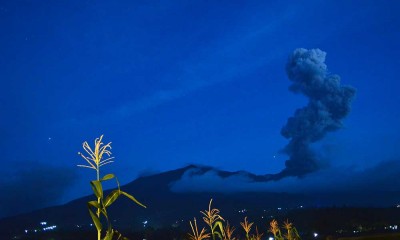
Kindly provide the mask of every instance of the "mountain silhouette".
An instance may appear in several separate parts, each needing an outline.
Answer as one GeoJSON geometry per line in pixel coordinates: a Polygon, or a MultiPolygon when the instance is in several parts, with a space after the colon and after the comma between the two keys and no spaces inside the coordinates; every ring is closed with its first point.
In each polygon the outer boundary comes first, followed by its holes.
{"type": "MultiPolygon", "coordinates": [[[[193,220],[193,216],[200,220],[202,216],[199,211],[207,209],[209,201],[213,198],[213,207],[220,209],[222,216],[237,225],[246,216],[252,216],[254,221],[261,220],[261,217],[270,217],[278,211],[297,209],[301,206],[312,208],[337,204],[362,204],[361,199],[367,199],[372,202],[384,199],[386,203],[394,202],[400,198],[400,193],[394,192],[387,194],[381,194],[375,197],[369,193],[327,194],[323,195],[313,194],[297,194],[281,192],[254,192],[226,193],[208,191],[198,192],[194,191],[186,192],[176,192],[171,190],[171,185],[180,179],[190,170],[200,174],[212,171],[222,177],[228,177],[237,174],[245,175],[253,181],[261,181],[261,179],[268,179],[268,175],[260,176],[245,172],[234,172],[222,171],[209,167],[190,165],[190,166],[148,176],[143,176],[125,185],[121,186],[121,190],[130,193],[148,207],[142,208],[131,201],[121,196],[114,204],[109,207],[108,213],[113,225],[117,229],[126,229],[138,231],[142,230],[146,227],[151,227],[155,229],[164,228],[178,228],[187,229],[189,220],[193,220]]],[[[6,218],[0,220],[0,236],[9,236],[16,233],[22,233],[26,230],[30,230],[40,227],[40,222],[44,222],[48,225],[56,226],[65,231],[94,228],[87,209],[87,202],[95,199],[95,195],[90,195],[72,201],[62,205],[46,208],[28,213],[6,218]]],[[[113,189],[105,191],[106,195],[113,189]]]]}

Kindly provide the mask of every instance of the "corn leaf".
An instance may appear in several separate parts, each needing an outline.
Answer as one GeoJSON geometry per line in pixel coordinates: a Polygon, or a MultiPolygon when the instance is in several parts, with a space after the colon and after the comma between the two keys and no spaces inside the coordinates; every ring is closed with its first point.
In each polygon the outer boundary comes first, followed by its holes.
{"type": "Polygon", "coordinates": [[[101,207],[100,204],[96,201],[89,201],[88,204],[89,205],[94,207],[98,209],[102,208],[101,207]]]}
{"type": "Polygon", "coordinates": [[[220,221],[216,221],[214,224],[214,226],[212,228],[213,231],[215,231],[216,228],[219,227],[220,233],[219,232],[213,232],[215,233],[213,234],[217,234],[219,238],[220,236],[221,240],[223,235],[224,237],[225,235],[224,229],[223,227],[223,223],[220,221]],[[222,236],[221,235],[222,233],[222,236]]]}
{"type": "Polygon", "coordinates": [[[111,231],[107,231],[106,236],[105,235],[104,240],[112,240],[114,234],[114,230],[111,229],[111,231]]]}
{"type": "Polygon", "coordinates": [[[103,191],[101,182],[96,180],[97,181],[92,181],[90,182],[92,187],[93,191],[97,198],[103,198],[103,191]]]}
{"type": "Polygon", "coordinates": [[[120,191],[120,193],[124,195],[139,205],[145,208],[147,207],[141,203],[135,198],[131,195],[123,191],[120,191]]]}
{"type": "Polygon", "coordinates": [[[216,235],[221,239],[223,239],[223,236],[222,238],[221,233],[217,232],[212,233],[215,235],[216,235]]]}
{"type": "Polygon", "coordinates": [[[97,230],[100,231],[101,231],[102,227],[102,223],[101,225],[99,218],[95,215],[97,214],[94,214],[92,210],[89,207],[89,212],[92,219],[95,225],[97,230]]]}
{"type": "Polygon", "coordinates": [[[120,195],[120,191],[118,190],[113,190],[106,198],[104,201],[104,207],[107,207],[111,205],[120,195]]]}
{"type": "Polygon", "coordinates": [[[109,180],[115,178],[115,175],[113,174],[108,174],[104,176],[100,181],[104,181],[109,180]]]}

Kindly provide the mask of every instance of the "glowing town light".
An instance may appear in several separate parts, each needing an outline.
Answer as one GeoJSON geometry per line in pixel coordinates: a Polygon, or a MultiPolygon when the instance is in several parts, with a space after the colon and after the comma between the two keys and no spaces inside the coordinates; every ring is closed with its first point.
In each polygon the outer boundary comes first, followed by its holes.
{"type": "Polygon", "coordinates": [[[146,221],[142,222],[143,223],[143,227],[146,227],[147,222],[148,223],[147,219],[146,221]]]}
{"type": "Polygon", "coordinates": [[[313,234],[315,238],[318,237],[318,233],[315,233],[313,234]]]}
{"type": "Polygon", "coordinates": [[[274,238],[273,237],[269,237],[269,240],[274,240],[274,238]]]}
{"type": "Polygon", "coordinates": [[[26,228],[25,231],[26,235],[28,232],[28,230],[26,228]]]}
{"type": "Polygon", "coordinates": [[[43,228],[43,231],[53,230],[58,226],[54,225],[51,225],[53,226],[50,226],[43,228]]]}
{"type": "Polygon", "coordinates": [[[47,225],[47,222],[43,221],[44,222],[40,222],[40,225],[45,226],[43,225],[47,225]]]}

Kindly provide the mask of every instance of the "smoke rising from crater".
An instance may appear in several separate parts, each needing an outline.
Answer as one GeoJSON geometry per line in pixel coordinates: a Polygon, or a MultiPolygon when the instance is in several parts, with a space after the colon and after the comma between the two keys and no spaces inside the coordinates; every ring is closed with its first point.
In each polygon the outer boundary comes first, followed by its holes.
{"type": "Polygon", "coordinates": [[[294,116],[288,119],[286,124],[281,130],[281,134],[286,138],[290,140],[283,150],[290,158],[284,163],[286,167],[277,176],[277,178],[288,176],[302,176],[308,173],[314,172],[320,168],[319,162],[316,155],[310,147],[310,144],[319,141],[329,132],[335,131],[342,128],[342,119],[347,116],[351,108],[350,106],[356,91],[353,87],[341,85],[339,76],[329,74],[325,62],[326,53],[318,49],[306,50],[308,49],[298,48],[291,55],[286,66],[287,77],[292,81],[292,85],[288,88],[295,93],[300,93],[308,97],[309,101],[307,106],[296,110],[294,116]]]}

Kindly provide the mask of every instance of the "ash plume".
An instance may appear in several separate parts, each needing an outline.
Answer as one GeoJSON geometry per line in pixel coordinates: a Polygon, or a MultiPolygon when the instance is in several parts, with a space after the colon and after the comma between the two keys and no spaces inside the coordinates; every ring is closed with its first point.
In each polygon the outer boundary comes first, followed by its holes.
{"type": "Polygon", "coordinates": [[[342,128],[342,120],[350,111],[350,106],[356,91],[353,87],[341,85],[339,76],[329,74],[325,62],[326,53],[318,49],[306,50],[308,49],[299,48],[294,51],[289,58],[286,68],[287,76],[293,83],[288,89],[295,93],[300,93],[308,97],[309,101],[307,106],[296,110],[294,116],[288,119],[286,124],[281,130],[281,134],[290,141],[282,151],[290,157],[285,163],[286,168],[275,176],[277,179],[287,176],[302,176],[308,173],[314,172],[320,168],[319,162],[315,153],[310,147],[311,144],[320,140],[329,132],[335,131],[342,128]]]}

